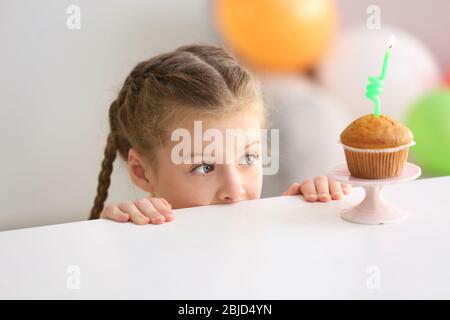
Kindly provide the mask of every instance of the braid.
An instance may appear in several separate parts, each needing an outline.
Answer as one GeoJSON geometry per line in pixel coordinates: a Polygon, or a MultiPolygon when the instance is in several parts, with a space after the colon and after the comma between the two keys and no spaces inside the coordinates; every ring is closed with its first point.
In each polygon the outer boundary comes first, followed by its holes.
{"type": "Polygon", "coordinates": [[[90,219],[98,219],[102,210],[103,210],[105,200],[107,199],[108,193],[108,189],[110,185],[110,177],[113,170],[113,163],[116,157],[117,151],[116,145],[115,145],[113,133],[109,133],[107,140],[107,144],[105,148],[104,154],[104,158],[101,165],[101,170],[98,179],[97,195],[96,196],[93,207],[90,214],[90,219]]]}

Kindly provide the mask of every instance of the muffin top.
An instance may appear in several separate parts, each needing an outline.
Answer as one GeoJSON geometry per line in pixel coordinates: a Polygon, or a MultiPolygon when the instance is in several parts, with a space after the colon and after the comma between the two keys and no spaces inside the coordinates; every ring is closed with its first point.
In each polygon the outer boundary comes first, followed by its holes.
{"type": "Polygon", "coordinates": [[[357,119],[347,126],[340,136],[341,143],[348,146],[358,148],[380,149],[385,148],[396,147],[410,143],[413,139],[413,134],[408,128],[389,116],[383,115],[376,117],[372,114],[368,114],[357,119]]]}

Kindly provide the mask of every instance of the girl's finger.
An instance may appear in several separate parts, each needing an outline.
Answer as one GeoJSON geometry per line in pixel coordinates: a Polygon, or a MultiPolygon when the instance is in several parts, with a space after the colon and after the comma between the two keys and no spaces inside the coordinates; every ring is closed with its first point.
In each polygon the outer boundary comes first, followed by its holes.
{"type": "Polygon", "coordinates": [[[330,179],[329,180],[329,188],[331,196],[333,200],[339,200],[343,199],[344,196],[342,188],[340,183],[334,180],[330,179]]]}
{"type": "Polygon", "coordinates": [[[109,205],[105,207],[100,216],[100,218],[105,218],[113,220],[119,222],[125,222],[129,220],[130,216],[126,213],[120,210],[117,206],[113,205],[109,205]]]}
{"type": "Polygon", "coordinates": [[[342,189],[344,194],[350,194],[351,192],[351,187],[352,189],[351,185],[342,183],[341,186],[342,184],[342,189]]]}
{"type": "Polygon", "coordinates": [[[162,214],[158,212],[150,201],[150,200],[145,198],[135,201],[135,203],[136,207],[146,216],[150,219],[150,223],[155,224],[160,224],[165,222],[165,218],[162,214]]]}
{"type": "Polygon", "coordinates": [[[163,198],[157,198],[160,199],[171,211],[172,207],[171,204],[165,199],[163,198]]]}
{"type": "Polygon", "coordinates": [[[318,194],[319,200],[319,201],[324,202],[331,201],[331,198],[329,190],[329,184],[328,179],[324,176],[319,176],[314,179],[315,186],[318,194]]]}
{"type": "Polygon", "coordinates": [[[316,188],[313,181],[311,180],[304,180],[300,186],[300,193],[303,194],[304,197],[306,201],[313,202],[317,201],[318,199],[316,188]]]}
{"type": "Polygon", "coordinates": [[[119,222],[125,222],[129,221],[130,217],[130,215],[126,213],[121,210],[116,206],[114,206],[114,209],[112,213],[112,219],[119,222]]]}
{"type": "Polygon", "coordinates": [[[150,201],[154,207],[158,212],[164,216],[166,222],[169,222],[174,220],[174,218],[170,207],[163,201],[159,198],[151,198],[150,201]]]}
{"type": "Polygon", "coordinates": [[[150,223],[150,218],[146,216],[138,209],[134,203],[130,202],[125,202],[120,204],[119,205],[119,209],[126,213],[130,215],[130,218],[133,223],[141,225],[150,223]]]}
{"type": "Polygon", "coordinates": [[[283,193],[284,196],[291,195],[299,195],[300,193],[300,189],[299,191],[300,184],[298,183],[293,183],[288,189],[288,190],[283,193]]]}

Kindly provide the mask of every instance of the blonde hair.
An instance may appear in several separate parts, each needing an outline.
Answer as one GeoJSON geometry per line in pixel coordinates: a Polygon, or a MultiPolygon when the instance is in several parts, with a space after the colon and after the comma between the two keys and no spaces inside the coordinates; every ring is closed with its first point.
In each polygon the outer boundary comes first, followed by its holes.
{"type": "Polygon", "coordinates": [[[238,62],[235,58],[222,48],[208,45],[191,45],[181,47],[171,52],[158,55],[148,60],[138,63],[127,77],[120,91],[116,100],[112,102],[109,111],[110,132],[108,136],[98,181],[97,193],[90,215],[90,219],[97,219],[103,209],[105,200],[107,199],[113,165],[117,152],[123,160],[127,161],[129,148],[133,148],[151,158],[155,153],[155,148],[161,145],[168,135],[167,128],[176,121],[177,116],[189,114],[195,114],[201,116],[218,116],[237,111],[250,105],[250,101],[260,100],[261,102],[253,105],[259,106],[260,115],[265,119],[261,95],[258,83],[249,71],[238,62]]]}

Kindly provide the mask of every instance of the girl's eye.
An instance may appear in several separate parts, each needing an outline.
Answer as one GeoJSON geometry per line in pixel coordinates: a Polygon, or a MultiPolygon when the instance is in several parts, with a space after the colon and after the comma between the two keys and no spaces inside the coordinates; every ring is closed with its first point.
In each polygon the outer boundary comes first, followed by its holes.
{"type": "Polygon", "coordinates": [[[214,164],[203,163],[201,164],[196,166],[190,171],[202,174],[206,174],[213,171],[215,167],[214,164]]]}
{"type": "Polygon", "coordinates": [[[240,159],[239,164],[244,165],[253,165],[259,157],[257,154],[251,153],[247,153],[240,159]]]}

